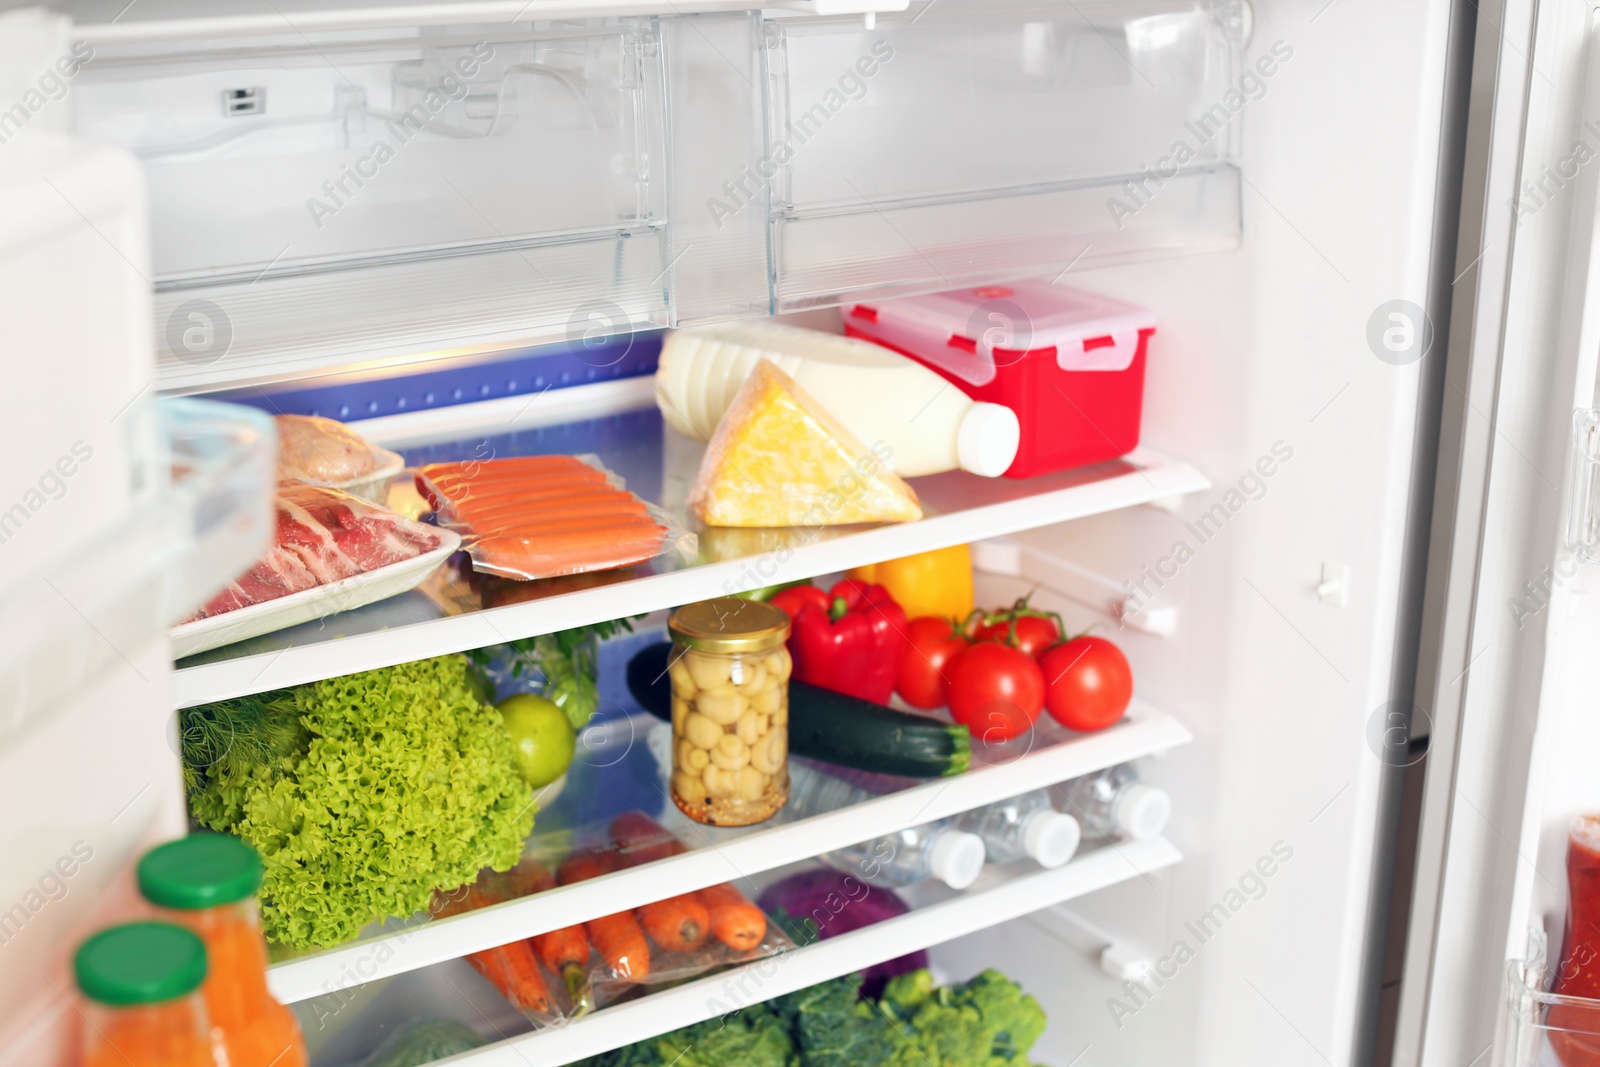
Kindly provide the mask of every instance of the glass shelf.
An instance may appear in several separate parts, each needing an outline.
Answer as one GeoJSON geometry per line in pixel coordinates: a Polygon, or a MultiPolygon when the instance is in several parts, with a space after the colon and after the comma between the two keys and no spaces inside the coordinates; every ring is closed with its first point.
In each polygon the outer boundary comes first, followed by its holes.
{"type": "MultiPolygon", "coordinates": [[[[447,1061],[477,1067],[524,1067],[531,1063],[555,1067],[708,1019],[728,1007],[745,1007],[1006,922],[1032,912],[1158,871],[1181,861],[1181,854],[1167,838],[1109,844],[1086,850],[1060,869],[1043,870],[1028,862],[987,870],[977,883],[961,893],[923,885],[900,891],[912,911],[785,952],[777,965],[752,963],[622,1003],[555,1027],[532,1032],[527,1021],[509,1009],[493,987],[460,959],[321,996],[294,1005],[310,1045],[313,1067],[354,1067],[383,1037],[414,1018],[447,1018],[467,1025],[492,1044],[447,1061]]],[[[808,861],[769,871],[740,886],[752,898],[769,882],[816,865],[808,861]]]]}
{"type": "MultiPolygon", "coordinates": [[[[911,480],[927,512],[920,522],[874,526],[761,529],[698,528],[685,502],[704,447],[665,429],[654,405],[605,416],[509,433],[470,434],[448,442],[399,448],[409,464],[497,456],[594,452],[640,496],[665,508],[684,528],[698,532],[698,556],[688,561],[672,555],[635,568],[533,582],[484,579],[457,562],[445,565],[413,593],[185,659],[174,675],[174,691],[180,707],[194,705],[652,611],[788,580],[813,577],[920,551],[987,538],[1202,490],[1210,483],[1191,466],[1143,449],[1119,460],[1031,479],[985,479],[959,471],[911,480]]],[[[390,507],[415,515],[422,505],[408,479],[391,487],[390,507]]]]}
{"type": "Polygon", "coordinates": [[[682,854],[455,917],[433,920],[425,914],[371,928],[355,943],[274,962],[268,977],[276,997],[290,1004],[348,985],[354,975],[368,981],[421,968],[507,942],[723,882],[742,879],[864,840],[932,821],[1184,744],[1193,737],[1177,719],[1136,700],[1123,721],[1094,734],[1077,734],[1043,718],[1029,735],[1001,745],[974,744],[972,768],[964,774],[927,781],[885,779],[878,787],[890,790],[858,804],[802,818],[785,813],[765,823],[743,828],[713,828],[690,822],[666,799],[662,766],[645,739],[657,720],[642,711],[593,724],[581,734],[578,754],[557,800],[539,813],[524,853],[556,864],[569,852],[601,837],[614,816],[640,809],[677,834],[688,849],[682,854]]]}

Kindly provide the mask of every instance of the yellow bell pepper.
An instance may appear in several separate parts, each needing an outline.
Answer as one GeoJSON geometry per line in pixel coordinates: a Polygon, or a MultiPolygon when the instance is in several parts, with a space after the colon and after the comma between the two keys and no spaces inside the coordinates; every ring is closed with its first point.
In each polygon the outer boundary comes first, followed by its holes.
{"type": "Polygon", "coordinates": [[[847,576],[860,581],[884,585],[910,618],[932,615],[964,620],[975,606],[971,556],[968,545],[962,544],[852,569],[847,576]]]}

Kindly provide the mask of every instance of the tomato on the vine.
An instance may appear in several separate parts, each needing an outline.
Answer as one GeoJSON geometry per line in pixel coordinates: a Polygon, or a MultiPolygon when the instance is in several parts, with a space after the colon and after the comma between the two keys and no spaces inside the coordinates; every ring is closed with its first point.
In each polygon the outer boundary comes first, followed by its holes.
{"type": "Polygon", "coordinates": [[[1082,636],[1048,650],[1040,660],[1046,692],[1045,702],[1050,715],[1062,725],[1074,730],[1087,732],[1106,728],[1121,719],[1131,700],[1133,684],[1131,667],[1121,650],[1109,640],[1100,637],[1082,636]]]}
{"type": "Polygon", "coordinates": [[[948,702],[949,680],[948,666],[952,660],[968,648],[969,641],[949,619],[933,616],[923,616],[910,621],[907,628],[907,645],[897,679],[896,691],[911,706],[923,709],[932,709],[944,706],[948,702]]]}
{"type": "Polygon", "coordinates": [[[1028,731],[1040,715],[1045,698],[1044,679],[1039,664],[1018,648],[991,642],[982,642],[973,645],[955,658],[947,672],[949,679],[949,710],[954,721],[967,726],[976,739],[990,742],[1007,740],[1028,731]]]}
{"type": "Polygon", "coordinates": [[[975,641],[988,641],[1000,643],[1010,643],[1014,632],[1015,646],[1034,659],[1061,639],[1060,629],[1050,617],[1042,615],[1020,614],[1013,617],[1007,617],[1009,613],[1001,613],[979,624],[974,635],[975,641]]]}

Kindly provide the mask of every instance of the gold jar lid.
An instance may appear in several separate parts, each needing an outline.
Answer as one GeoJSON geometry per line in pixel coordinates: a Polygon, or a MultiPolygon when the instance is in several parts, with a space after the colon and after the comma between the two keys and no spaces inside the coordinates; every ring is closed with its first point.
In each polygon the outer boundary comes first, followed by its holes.
{"type": "Polygon", "coordinates": [[[669,620],[669,628],[678,642],[696,650],[715,653],[757,652],[777,647],[785,641],[790,631],[790,619],[784,611],[767,603],[728,596],[683,606],[673,613],[669,620]]]}

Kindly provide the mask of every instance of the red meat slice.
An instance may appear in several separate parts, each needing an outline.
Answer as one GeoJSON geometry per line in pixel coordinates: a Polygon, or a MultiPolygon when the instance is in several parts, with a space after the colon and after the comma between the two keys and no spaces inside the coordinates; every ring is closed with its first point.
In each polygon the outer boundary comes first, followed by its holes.
{"type": "Polygon", "coordinates": [[[275,545],[258,563],[219,593],[193,619],[209,617],[327,584],[421,555],[439,546],[438,531],[334,489],[286,481],[278,485],[275,545]]]}

